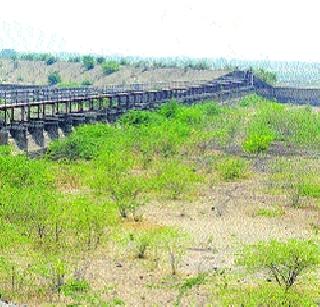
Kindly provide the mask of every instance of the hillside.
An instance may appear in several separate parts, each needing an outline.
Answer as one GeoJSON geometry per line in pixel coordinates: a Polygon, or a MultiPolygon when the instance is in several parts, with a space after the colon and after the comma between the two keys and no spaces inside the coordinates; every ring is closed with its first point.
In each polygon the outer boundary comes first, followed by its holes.
{"type": "Polygon", "coordinates": [[[86,71],[81,63],[73,63],[60,61],[48,66],[44,61],[26,61],[20,60],[14,61],[7,59],[0,59],[0,82],[7,83],[42,84],[48,84],[48,74],[55,71],[59,72],[63,83],[81,84],[83,81],[88,80],[95,86],[102,86],[110,84],[135,83],[139,83],[165,81],[175,81],[179,80],[183,81],[194,80],[207,80],[214,79],[228,72],[223,70],[185,70],[181,68],[136,68],[132,66],[121,66],[119,71],[107,76],[103,74],[101,66],[97,65],[91,70],[86,71]]]}

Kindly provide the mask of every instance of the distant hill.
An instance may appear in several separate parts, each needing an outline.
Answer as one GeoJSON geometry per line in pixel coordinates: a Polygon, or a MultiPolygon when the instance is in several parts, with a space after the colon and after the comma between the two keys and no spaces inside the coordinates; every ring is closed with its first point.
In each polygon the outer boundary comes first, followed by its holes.
{"type": "Polygon", "coordinates": [[[138,68],[131,65],[120,66],[120,70],[108,75],[104,75],[102,70],[101,65],[96,64],[93,69],[89,70],[85,69],[82,63],[78,62],[75,63],[63,61],[59,61],[49,65],[42,61],[33,61],[4,59],[0,59],[0,83],[42,84],[48,84],[48,75],[53,72],[57,71],[61,77],[62,83],[67,84],[79,84],[88,81],[95,86],[104,86],[110,84],[137,83],[164,81],[172,81],[181,80],[185,81],[192,80],[209,80],[214,79],[226,73],[226,70],[203,70],[176,68],[160,68],[144,67],[138,68]]]}

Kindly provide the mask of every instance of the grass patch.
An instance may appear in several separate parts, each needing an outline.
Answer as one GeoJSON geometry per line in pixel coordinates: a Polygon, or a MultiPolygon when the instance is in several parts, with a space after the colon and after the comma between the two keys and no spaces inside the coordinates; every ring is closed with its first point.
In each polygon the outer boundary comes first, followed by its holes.
{"type": "Polygon", "coordinates": [[[278,207],[273,207],[275,208],[261,208],[257,209],[254,215],[255,216],[260,217],[273,218],[280,217],[284,215],[284,211],[282,208],[278,207]]]}
{"type": "Polygon", "coordinates": [[[216,166],[216,170],[222,179],[228,181],[233,181],[235,180],[244,179],[248,177],[248,171],[249,167],[247,161],[243,159],[235,157],[229,157],[221,160],[217,162],[216,166]]]}

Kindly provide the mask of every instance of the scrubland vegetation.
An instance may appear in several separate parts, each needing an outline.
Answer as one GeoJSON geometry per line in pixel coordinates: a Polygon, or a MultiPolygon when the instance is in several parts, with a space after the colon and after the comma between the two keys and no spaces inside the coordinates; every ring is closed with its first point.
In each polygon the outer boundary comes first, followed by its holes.
{"type": "Polygon", "coordinates": [[[14,155],[8,147],[0,147],[0,298],[11,301],[38,305],[49,304],[76,306],[143,306],[181,306],[316,306],[320,298],[319,277],[320,251],[319,232],[320,178],[319,174],[320,118],[319,113],[308,107],[281,105],[251,94],[234,105],[220,105],[210,101],[187,107],[172,101],[154,112],[132,111],[124,115],[113,125],[96,124],[79,127],[67,138],[53,142],[44,157],[33,159],[20,155],[14,155]]]}

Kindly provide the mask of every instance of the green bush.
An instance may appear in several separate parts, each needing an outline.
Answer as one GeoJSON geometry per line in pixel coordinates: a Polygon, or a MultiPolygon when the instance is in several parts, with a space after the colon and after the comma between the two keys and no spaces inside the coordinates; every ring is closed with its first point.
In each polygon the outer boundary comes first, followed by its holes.
{"type": "Polygon", "coordinates": [[[275,217],[279,217],[283,215],[284,213],[284,212],[281,208],[277,207],[273,208],[261,208],[256,211],[255,216],[266,217],[271,218],[275,217]]]}
{"type": "Polygon", "coordinates": [[[105,58],[103,57],[97,57],[96,60],[97,64],[101,64],[105,62],[105,58]]]}
{"type": "Polygon", "coordinates": [[[179,104],[175,101],[171,101],[165,104],[160,108],[159,113],[164,117],[170,119],[172,119],[176,117],[178,112],[179,104]]]}
{"type": "Polygon", "coordinates": [[[283,307],[281,306],[300,307],[302,306],[307,307],[316,307],[315,299],[311,295],[291,290],[287,291],[284,289],[276,285],[268,284],[265,283],[259,286],[252,287],[237,286],[237,288],[222,291],[221,296],[223,296],[222,303],[223,301],[223,306],[240,306],[251,307],[262,306],[283,307]]]}
{"type": "Polygon", "coordinates": [[[84,125],[79,127],[67,138],[63,140],[58,140],[50,144],[47,153],[48,157],[53,160],[65,159],[70,160],[82,159],[89,160],[97,156],[100,150],[105,143],[109,137],[111,145],[111,139],[115,141],[114,136],[115,138],[117,134],[117,130],[113,127],[102,124],[97,124],[95,125],[84,125]]]}
{"type": "Polygon", "coordinates": [[[160,123],[161,121],[161,116],[154,112],[144,111],[130,111],[124,115],[120,118],[120,124],[125,125],[141,126],[140,125],[148,126],[152,124],[160,123]]]}
{"type": "Polygon", "coordinates": [[[44,160],[31,160],[24,156],[16,156],[6,155],[7,153],[2,154],[4,155],[0,155],[0,187],[5,188],[5,187],[20,188],[38,187],[51,186],[53,182],[52,180],[53,178],[49,168],[44,160]]]}
{"type": "Polygon", "coordinates": [[[101,64],[102,70],[104,75],[109,75],[117,71],[119,71],[120,67],[119,63],[115,61],[107,61],[109,62],[105,62],[101,64]]]}
{"type": "Polygon", "coordinates": [[[247,246],[244,249],[242,255],[238,258],[238,263],[245,266],[250,269],[257,270],[267,270],[270,275],[283,289],[287,290],[293,286],[299,276],[306,272],[306,271],[314,269],[320,265],[320,249],[318,245],[311,241],[291,239],[286,242],[281,242],[274,240],[267,242],[260,242],[256,244],[247,246]]]}
{"type": "Polygon", "coordinates": [[[248,135],[243,144],[243,148],[245,152],[252,153],[260,153],[266,151],[270,146],[270,145],[274,138],[273,135],[269,134],[251,134],[249,135],[248,135]]]}
{"type": "Polygon", "coordinates": [[[229,181],[246,178],[248,170],[248,165],[246,161],[242,159],[230,157],[228,158],[223,159],[216,164],[216,169],[218,173],[222,179],[229,181]]]}
{"type": "Polygon", "coordinates": [[[85,280],[79,280],[74,279],[67,281],[62,287],[62,293],[63,291],[64,295],[69,296],[80,293],[87,293],[90,288],[89,283],[85,280]]]}
{"type": "Polygon", "coordinates": [[[303,179],[302,180],[299,184],[298,182],[297,188],[299,195],[308,196],[316,198],[320,198],[320,183],[318,178],[309,178],[311,177],[303,179]]]}
{"type": "Polygon", "coordinates": [[[53,56],[48,56],[47,60],[46,58],[46,63],[48,66],[53,65],[56,61],[57,63],[57,58],[53,56]]]}
{"type": "Polygon", "coordinates": [[[244,97],[240,100],[239,105],[242,107],[252,107],[256,106],[262,102],[263,102],[266,100],[260,96],[256,94],[252,94],[244,97]]]}
{"type": "Polygon", "coordinates": [[[184,164],[178,161],[166,161],[168,162],[160,163],[157,168],[158,175],[153,179],[153,183],[154,189],[164,196],[170,199],[177,199],[182,197],[186,192],[190,193],[194,184],[200,180],[200,178],[191,168],[184,164]]]}
{"type": "Polygon", "coordinates": [[[93,84],[91,81],[87,80],[83,80],[81,83],[81,85],[85,86],[89,86],[93,84]]]}
{"type": "Polygon", "coordinates": [[[51,85],[55,85],[61,82],[61,78],[60,74],[56,71],[51,73],[48,75],[48,84],[51,85]]]}
{"type": "Polygon", "coordinates": [[[262,80],[269,84],[275,84],[277,80],[277,76],[275,72],[268,71],[261,68],[254,70],[254,74],[260,78],[262,80]]]}
{"type": "Polygon", "coordinates": [[[94,68],[94,58],[91,56],[84,56],[82,60],[83,62],[83,66],[84,66],[86,70],[90,70],[94,68]]]}

